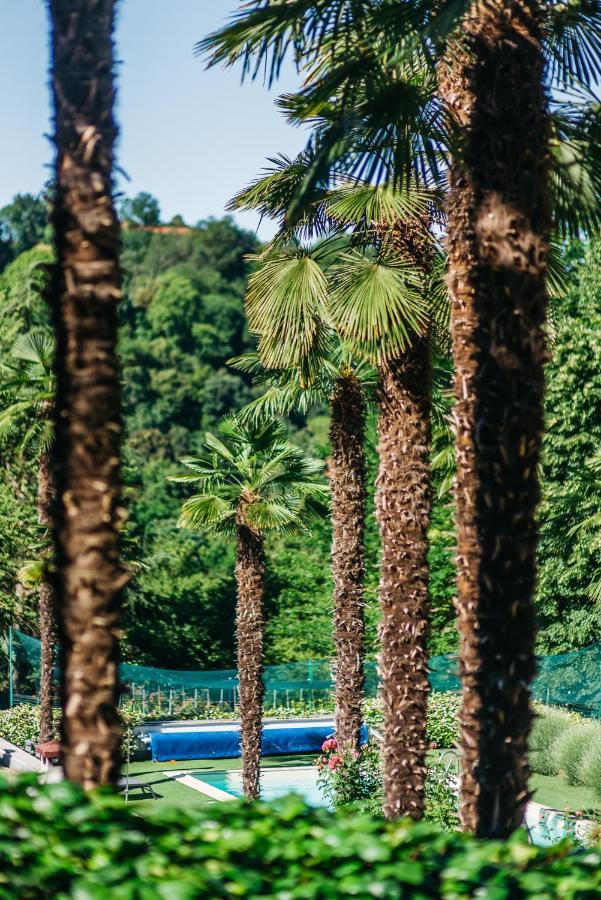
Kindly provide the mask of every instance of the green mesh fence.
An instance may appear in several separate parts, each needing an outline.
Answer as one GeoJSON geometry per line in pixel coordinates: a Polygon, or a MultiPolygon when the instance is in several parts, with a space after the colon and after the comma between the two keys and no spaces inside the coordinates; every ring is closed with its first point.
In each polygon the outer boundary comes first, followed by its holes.
{"type": "MultiPolygon", "coordinates": [[[[125,687],[124,696],[129,695],[138,700],[145,711],[156,709],[174,713],[183,705],[236,707],[238,697],[237,671],[233,669],[209,671],[183,671],[127,664],[123,664],[120,669],[121,679],[125,687]]],[[[589,715],[601,717],[601,642],[579,651],[538,658],[538,675],[533,686],[533,697],[548,704],[572,707],[589,715]]],[[[289,705],[296,701],[316,702],[330,697],[334,682],[335,672],[332,660],[310,660],[265,667],[266,705],[276,707],[289,705]]],[[[39,690],[40,641],[13,629],[7,642],[12,660],[11,668],[12,701],[35,700],[39,690]]],[[[433,689],[440,692],[458,691],[460,687],[457,658],[453,656],[435,656],[430,659],[430,678],[433,689]]],[[[378,694],[378,678],[376,662],[367,661],[365,694],[372,697],[378,694]]]]}

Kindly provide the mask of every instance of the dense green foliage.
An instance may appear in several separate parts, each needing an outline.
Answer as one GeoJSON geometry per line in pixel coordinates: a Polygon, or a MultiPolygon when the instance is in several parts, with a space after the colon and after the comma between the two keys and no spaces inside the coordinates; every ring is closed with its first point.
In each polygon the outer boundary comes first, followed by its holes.
{"type": "Polygon", "coordinates": [[[13,198],[11,203],[0,209],[0,270],[18,255],[32,248],[43,240],[49,235],[47,198],[43,195],[19,194],[13,198]]]}
{"type": "MultiPolygon", "coordinates": [[[[186,489],[166,481],[179,470],[179,458],[198,453],[206,430],[214,429],[222,416],[240,408],[257,394],[248,377],[226,367],[227,360],[254,347],[247,330],[243,301],[248,268],[245,256],[259,249],[254,236],[237,228],[230,219],[200,223],[195,229],[155,230],[159,215],[154,198],[144,195],[124,204],[123,261],[125,282],[120,344],[123,361],[126,432],[124,471],[129,518],[124,549],[134,571],[125,612],[124,660],[161,666],[200,669],[234,665],[233,622],[235,595],[233,548],[221,538],[179,529],[175,526],[186,489]]],[[[273,663],[332,656],[331,620],[330,523],[316,522],[311,535],[270,536],[268,542],[266,662],[273,663]]],[[[35,517],[35,460],[21,459],[16,442],[3,445],[0,490],[0,628],[11,622],[35,631],[35,594],[16,587],[19,566],[37,553],[35,517]]],[[[48,315],[40,295],[43,273],[39,265],[51,262],[50,250],[38,246],[18,256],[0,276],[0,351],[7,357],[18,334],[47,325],[48,315]]],[[[451,599],[454,593],[452,555],[453,532],[450,508],[442,502],[435,511],[431,556],[433,595],[433,647],[442,653],[456,646],[451,599]]],[[[367,647],[373,656],[377,641],[378,533],[371,496],[367,527],[367,647]]],[[[307,453],[327,459],[329,449],[326,408],[316,408],[290,421],[290,432],[307,453]]],[[[369,480],[373,483],[377,467],[375,424],[372,417],[369,430],[369,480]]]]}
{"type": "Polygon", "coordinates": [[[601,604],[591,597],[589,589],[595,572],[599,567],[601,540],[598,528],[574,534],[573,529],[601,508],[601,481],[592,479],[586,463],[601,446],[601,238],[597,238],[587,250],[583,263],[571,276],[572,286],[556,312],[556,334],[547,371],[546,428],[542,469],[543,501],[540,511],[541,535],[539,558],[540,568],[537,603],[541,626],[540,643],[542,652],[556,652],[581,647],[599,639],[601,631],[601,604]]]}
{"type": "MultiPolygon", "coordinates": [[[[197,669],[232,667],[235,593],[233,548],[221,538],[179,529],[175,526],[185,489],[166,480],[178,470],[180,457],[198,453],[206,430],[215,428],[222,415],[239,409],[257,394],[247,375],[227,367],[227,360],[254,348],[245,320],[243,298],[249,269],[245,256],[259,249],[254,235],[240,230],[230,219],[200,223],[196,228],[157,229],[160,216],[154,198],[144,195],[124,204],[123,258],[125,285],[121,331],[126,429],[124,474],[129,518],[124,549],[135,574],[126,603],[124,660],[160,666],[197,669]]],[[[572,530],[600,507],[599,487],[585,463],[601,445],[600,244],[596,242],[578,276],[579,246],[573,247],[573,288],[556,313],[556,339],[548,368],[547,433],[543,466],[544,500],[541,510],[541,573],[538,602],[542,625],[541,648],[544,652],[584,645],[599,636],[599,606],[588,593],[599,553],[598,532],[585,529],[575,535],[572,530]]],[[[266,663],[332,656],[331,622],[330,523],[324,520],[313,527],[312,534],[268,537],[266,663]]],[[[29,631],[35,631],[35,593],[17,586],[18,568],[39,551],[35,509],[35,461],[19,454],[17,434],[3,445],[0,464],[0,629],[12,622],[29,631]]],[[[0,353],[7,358],[18,335],[47,325],[48,315],[41,294],[45,266],[51,261],[50,250],[40,244],[15,257],[0,276],[0,353]]],[[[434,655],[456,650],[453,507],[447,495],[435,503],[431,532],[431,647],[434,655]]],[[[370,494],[366,535],[366,610],[368,655],[377,650],[379,537],[370,494]]],[[[328,459],[329,449],[326,407],[316,407],[290,420],[290,433],[307,453],[328,459]]],[[[367,455],[369,484],[373,484],[377,467],[375,420],[369,419],[367,455]]],[[[26,233],[33,214],[26,203],[14,226],[26,233]]],[[[10,246],[13,257],[17,247],[15,230],[10,246]]]]}
{"type": "Polygon", "coordinates": [[[387,900],[415,897],[452,899],[477,896],[504,900],[525,898],[573,900],[597,896],[601,889],[601,855],[598,851],[576,852],[566,843],[545,850],[528,845],[523,835],[506,842],[486,842],[444,831],[432,824],[390,823],[353,812],[335,814],[307,808],[299,798],[291,797],[272,805],[238,803],[217,804],[191,813],[173,808],[144,819],[117,798],[106,795],[87,795],[69,783],[40,786],[29,777],[10,782],[0,779],[0,899],[37,900],[43,898],[98,898],[110,896],[116,900],[191,900],[198,897],[274,897],[289,900],[316,900],[320,898],[378,897],[387,900]]]}

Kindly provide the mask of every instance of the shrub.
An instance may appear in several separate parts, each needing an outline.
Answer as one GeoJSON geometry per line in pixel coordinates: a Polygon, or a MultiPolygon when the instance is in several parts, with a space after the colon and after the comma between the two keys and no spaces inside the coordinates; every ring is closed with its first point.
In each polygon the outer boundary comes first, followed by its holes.
{"type": "Polygon", "coordinates": [[[0,737],[19,747],[24,748],[27,741],[38,742],[40,733],[40,710],[38,706],[22,704],[0,712],[0,737]]]}
{"type": "Polygon", "coordinates": [[[443,765],[436,763],[429,765],[426,782],[425,803],[425,820],[436,824],[446,830],[457,830],[459,826],[458,805],[458,797],[455,791],[455,784],[453,778],[443,765]]]}
{"type": "Polygon", "coordinates": [[[430,745],[443,749],[454,747],[459,743],[459,714],[461,706],[461,696],[453,693],[438,693],[432,692],[428,702],[427,725],[427,739],[430,745]]]}
{"type": "Polygon", "coordinates": [[[601,726],[594,724],[577,726],[566,730],[560,735],[554,743],[551,750],[558,772],[564,772],[570,784],[577,785],[584,785],[582,761],[585,755],[591,746],[596,742],[601,742],[601,726]]]}
{"type": "Polygon", "coordinates": [[[594,791],[597,797],[601,798],[601,728],[598,738],[587,750],[582,760],[582,775],[583,783],[594,791]]]}
{"type": "Polygon", "coordinates": [[[538,708],[530,738],[530,763],[533,771],[545,775],[557,775],[558,767],[552,748],[555,742],[571,725],[570,716],[562,711],[548,708],[538,708]]]}
{"type": "MultiPolygon", "coordinates": [[[[363,747],[360,752],[339,750],[335,738],[324,742],[321,756],[315,761],[319,771],[319,784],[330,808],[339,810],[350,806],[377,817],[383,816],[383,774],[379,748],[377,744],[371,743],[363,747]]],[[[428,766],[425,797],[425,820],[437,824],[447,830],[458,828],[458,800],[454,790],[453,778],[439,762],[428,766]]]]}
{"type": "MultiPolygon", "coordinates": [[[[441,749],[448,749],[454,747],[459,742],[459,713],[461,705],[461,695],[450,693],[432,692],[429,698],[427,720],[427,739],[429,744],[441,749]]],[[[366,722],[376,728],[383,728],[383,715],[382,706],[379,700],[371,699],[364,702],[364,717],[366,722]]]]}
{"type": "Polygon", "coordinates": [[[353,812],[333,814],[323,809],[310,809],[296,796],[272,804],[233,802],[190,811],[170,808],[144,819],[118,797],[102,794],[85,795],[68,782],[41,786],[32,778],[0,779],[0,900],[42,900],[49,897],[125,900],[185,900],[232,897],[306,900],[378,897],[384,900],[419,897],[423,900],[458,900],[469,897],[545,900],[570,900],[601,895],[601,851],[575,852],[566,842],[551,848],[535,848],[520,834],[507,842],[483,841],[454,832],[445,832],[430,823],[386,822],[353,812]]]}
{"type": "Polygon", "coordinates": [[[335,738],[324,741],[321,754],[316,761],[318,772],[318,782],[329,807],[337,810],[349,805],[375,816],[382,815],[383,789],[383,779],[378,745],[370,742],[359,750],[340,750],[335,738]]]}

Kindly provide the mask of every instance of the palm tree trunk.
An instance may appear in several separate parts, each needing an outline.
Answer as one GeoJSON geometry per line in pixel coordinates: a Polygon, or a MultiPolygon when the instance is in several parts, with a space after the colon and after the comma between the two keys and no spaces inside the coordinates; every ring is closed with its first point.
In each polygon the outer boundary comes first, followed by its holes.
{"type": "Polygon", "coordinates": [[[60,282],[54,301],[54,324],[57,341],[56,364],[56,441],[55,448],[57,501],[55,522],[56,594],[61,653],[63,759],[67,777],[89,788],[116,781],[120,771],[120,727],[117,707],[120,689],[118,671],[120,594],[128,578],[120,561],[119,534],[122,515],[120,504],[120,378],[117,352],[117,305],[121,295],[119,262],[120,232],[112,200],[113,147],[115,142],[113,56],[114,0],[49,0],[52,23],[52,85],[55,111],[56,187],[53,221],[60,282]]]}
{"type": "MultiPolygon", "coordinates": [[[[40,743],[51,740],[53,735],[54,684],[53,673],[55,658],[54,646],[56,638],[54,592],[53,584],[49,577],[48,573],[44,570],[39,587],[39,626],[41,646],[40,685],[40,743]]],[[[37,505],[38,505],[38,522],[44,528],[50,527],[52,506],[54,500],[53,475],[50,455],[46,452],[42,452],[39,461],[37,505]]]]}
{"type": "Polygon", "coordinates": [[[336,732],[340,748],[358,748],[362,715],[362,701],[364,682],[364,605],[363,590],[364,568],[364,535],[366,492],[365,483],[365,402],[360,383],[353,373],[340,377],[330,404],[330,436],[332,457],[330,469],[330,480],[332,500],[332,567],[334,583],[334,636],[336,651],[336,732]]]}
{"type": "Polygon", "coordinates": [[[463,690],[461,796],[462,827],[484,837],[505,838],[520,824],[528,797],[527,741],[531,724],[529,687],[535,671],[533,598],[536,541],[535,512],[539,497],[537,470],[543,421],[543,367],[546,351],[543,331],[546,312],[545,281],[549,223],[547,179],[548,163],[548,129],[538,4],[527,0],[481,5],[477,17],[469,19],[441,69],[440,90],[459,128],[462,141],[461,161],[452,166],[450,181],[448,250],[455,369],[457,450],[458,600],[463,690]]]}
{"type": "Polygon", "coordinates": [[[379,469],[376,486],[376,510],[382,541],[380,596],[382,619],[380,627],[381,649],[380,661],[381,689],[385,717],[383,751],[385,797],[384,812],[388,818],[407,816],[418,819],[423,815],[426,771],[426,718],[429,689],[426,639],[428,627],[428,530],[431,512],[430,457],[431,362],[428,338],[416,338],[413,346],[400,357],[381,366],[379,396],[379,469]]]}
{"type": "Polygon", "coordinates": [[[236,569],[237,591],[236,626],[241,725],[242,769],[244,795],[247,800],[258,799],[260,792],[260,767],[264,686],[263,681],[263,635],[264,629],[263,604],[265,573],[265,557],[262,537],[239,520],[237,528],[237,556],[236,569]]]}

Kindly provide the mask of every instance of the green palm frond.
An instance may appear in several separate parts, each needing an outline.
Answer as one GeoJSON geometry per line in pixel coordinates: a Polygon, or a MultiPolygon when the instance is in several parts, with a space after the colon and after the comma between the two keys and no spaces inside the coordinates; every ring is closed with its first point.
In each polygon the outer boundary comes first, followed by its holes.
{"type": "Polygon", "coordinates": [[[303,390],[297,382],[292,382],[282,387],[275,385],[267,387],[264,394],[247,404],[238,414],[239,418],[244,422],[256,422],[275,417],[287,415],[293,411],[305,412],[311,405],[311,394],[317,393],[311,390],[303,390]]]}
{"type": "Polygon", "coordinates": [[[197,43],[195,53],[208,56],[210,65],[221,63],[229,65],[242,60],[244,75],[254,78],[262,72],[270,85],[278,78],[284,61],[288,55],[300,66],[320,53],[334,60],[343,59],[350,50],[362,44],[369,46],[366,35],[388,33],[392,44],[404,48],[407,59],[423,41],[438,43],[451,33],[474,0],[444,0],[435,4],[418,0],[381,0],[377,4],[370,0],[246,0],[241,10],[233,16],[230,23],[197,43]]]}
{"type": "Polygon", "coordinates": [[[582,232],[595,233],[601,226],[601,107],[598,98],[586,91],[580,90],[565,94],[562,102],[554,104],[552,115],[552,138],[550,144],[551,159],[550,186],[555,227],[561,236],[579,236],[582,232]]]}
{"type": "Polygon", "coordinates": [[[32,402],[30,399],[11,401],[0,409],[0,439],[13,433],[22,417],[32,412],[32,402]]]}
{"type": "Polygon", "coordinates": [[[260,336],[259,353],[266,368],[284,368],[296,364],[305,359],[327,339],[324,330],[324,319],[328,293],[327,280],[319,264],[309,253],[300,251],[292,254],[277,254],[264,260],[261,266],[249,279],[246,304],[250,330],[260,336]]]}
{"type": "Polygon", "coordinates": [[[330,270],[332,289],[329,311],[334,325],[344,337],[352,340],[372,359],[378,362],[399,354],[410,344],[412,337],[423,333],[428,321],[428,310],[418,289],[418,278],[413,265],[399,258],[388,260],[373,260],[358,253],[343,254],[339,264],[330,270]]]}
{"type": "Polygon", "coordinates": [[[323,463],[305,457],[300,448],[290,442],[284,424],[274,419],[251,423],[232,417],[221,422],[219,428],[220,436],[207,435],[203,447],[204,455],[183,461],[190,473],[173,476],[168,480],[184,483],[198,483],[199,492],[184,502],[178,525],[232,535],[240,516],[248,526],[259,531],[307,528],[327,490],[326,485],[317,481],[323,469],[323,463]]]}
{"type": "Polygon", "coordinates": [[[590,85],[601,79],[601,3],[597,0],[586,0],[586,2],[542,3],[544,14],[544,29],[546,54],[549,60],[549,78],[562,86],[571,86],[575,83],[590,85]]]}
{"type": "Polygon", "coordinates": [[[178,526],[196,529],[204,528],[222,533],[233,528],[235,523],[235,509],[230,502],[217,495],[205,494],[198,494],[186,500],[182,506],[180,517],[178,521],[178,526]]]}
{"type": "Polygon", "coordinates": [[[301,507],[301,502],[299,496],[289,496],[285,503],[267,499],[259,500],[248,505],[245,512],[246,521],[248,525],[262,532],[275,530],[280,531],[297,530],[299,522],[299,514],[301,507]]]}
{"type": "Polygon", "coordinates": [[[387,226],[397,222],[423,218],[434,199],[434,192],[416,188],[403,188],[396,190],[389,184],[379,185],[368,184],[354,180],[347,180],[329,192],[324,204],[331,218],[345,226],[352,226],[363,231],[372,229],[374,224],[387,226]]]}
{"type": "Polygon", "coordinates": [[[47,561],[42,558],[31,560],[24,563],[18,571],[17,576],[18,580],[24,587],[29,588],[39,587],[45,576],[47,568],[47,561]]]}
{"type": "Polygon", "coordinates": [[[230,358],[227,362],[227,365],[243,373],[255,376],[260,376],[264,374],[265,369],[257,352],[247,352],[238,356],[230,358]]]}
{"type": "MultiPolygon", "coordinates": [[[[310,163],[310,152],[306,150],[293,159],[281,154],[268,160],[270,164],[259,177],[232,198],[227,206],[228,210],[248,210],[257,211],[261,218],[265,217],[278,221],[280,228],[280,232],[272,249],[276,249],[290,237],[285,227],[285,220],[288,209],[306,175],[307,168],[310,163]]],[[[323,202],[326,195],[325,189],[318,185],[295,228],[295,236],[310,240],[328,233],[330,225],[323,202]]]]}
{"type": "Polygon", "coordinates": [[[55,348],[55,342],[51,335],[44,331],[37,330],[19,336],[15,342],[12,349],[12,356],[17,360],[34,364],[38,366],[47,373],[50,373],[53,363],[55,348]]]}
{"type": "Polygon", "coordinates": [[[36,456],[49,450],[53,439],[53,424],[50,415],[54,398],[54,378],[52,367],[55,346],[52,337],[45,331],[37,330],[19,336],[12,347],[10,362],[4,365],[0,374],[0,440],[11,434],[19,435],[20,454],[36,456]]]}

